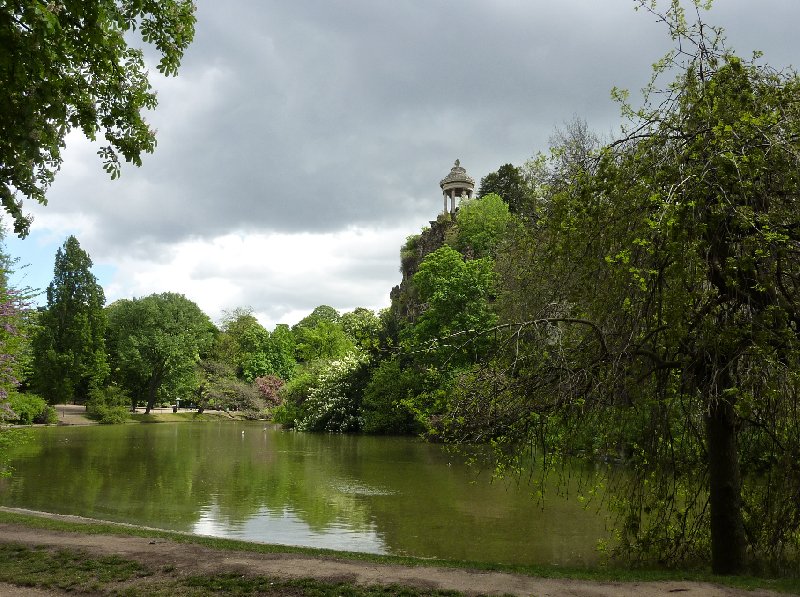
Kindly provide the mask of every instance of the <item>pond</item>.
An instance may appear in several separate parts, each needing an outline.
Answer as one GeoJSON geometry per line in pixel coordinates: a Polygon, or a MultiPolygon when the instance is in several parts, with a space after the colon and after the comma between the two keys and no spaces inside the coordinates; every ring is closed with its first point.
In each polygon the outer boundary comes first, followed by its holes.
{"type": "Polygon", "coordinates": [[[200,534],[272,543],[423,557],[524,564],[582,565],[596,562],[596,540],[608,536],[605,517],[593,505],[585,509],[574,496],[568,500],[549,492],[543,508],[531,495],[531,487],[491,479],[490,473],[466,465],[463,459],[440,446],[409,438],[303,434],[247,422],[194,423],[44,428],[30,431],[30,440],[11,451],[12,477],[0,480],[0,505],[82,516],[200,534]]]}

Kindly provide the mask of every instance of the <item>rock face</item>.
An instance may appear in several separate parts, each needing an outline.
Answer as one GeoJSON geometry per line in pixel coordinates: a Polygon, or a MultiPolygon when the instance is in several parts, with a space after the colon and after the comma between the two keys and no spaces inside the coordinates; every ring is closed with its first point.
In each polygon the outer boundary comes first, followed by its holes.
{"type": "Polygon", "coordinates": [[[401,249],[401,266],[402,280],[400,284],[392,288],[390,293],[391,303],[391,310],[396,319],[403,321],[414,321],[420,310],[420,306],[411,285],[411,279],[418,270],[420,264],[426,256],[444,245],[447,232],[454,226],[454,218],[448,213],[442,214],[418,235],[409,238],[405,246],[401,249]]]}

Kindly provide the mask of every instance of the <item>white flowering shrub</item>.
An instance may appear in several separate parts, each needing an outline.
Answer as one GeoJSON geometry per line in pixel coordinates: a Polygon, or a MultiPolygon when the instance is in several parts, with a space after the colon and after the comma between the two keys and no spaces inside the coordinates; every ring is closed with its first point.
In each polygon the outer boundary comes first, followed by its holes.
{"type": "Polygon", "coordinates": [[[296,429],[303,431],[349,432],[361,430],[360,400],[355,400],[351,391],[353,378],[358,370],[366,361],[365,356],[355,350],[339,359],[330,361],[319,374],[317,384],[310,390],[308,398],[303,405],[304,417],[297,422],[296,429]]]}

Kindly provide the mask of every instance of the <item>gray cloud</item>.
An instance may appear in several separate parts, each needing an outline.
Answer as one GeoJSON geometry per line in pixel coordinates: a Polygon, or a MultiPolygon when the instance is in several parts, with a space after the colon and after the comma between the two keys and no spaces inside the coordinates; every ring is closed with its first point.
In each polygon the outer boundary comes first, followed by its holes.
{"type": "MultiPolygon", "coordinates": [[[[107,181],[91,145],[70,139],[65,166],[51,192],[49,207],[35,210],[44,229],[56,220],[90,219],[94,224],[80,241],[106,264],[128,257],[156,265],[172,261],[176,243],[209,240],[233,232],[249,234],[331,232],[354,226],[377,228],[402,225],[414,232],[440,210],[438,182],[458,157],[476,180],[506,162],[518,164],[545,146],[554,128],[577,114],[603,135],[619,125],[619,112],[608,96],[612,86],[629,87],[634,95],[649,79],[650,65],[672,45],[664,28],[649,14],[634,11],[631,0],[485,1],[407,0],[400,2],[301,0],[198,0],[198,31],[177,79],[153,78],[161,104],[149,119],[159,132],[158,148],[141,169],[125,167],[120,181],[107,181]]],[[[794,29],[800,13],[796,0],[719,0],[707,20],[727,27],[730,44],[744,54],[760,47],[775,66],[796,61],[800,47],[794,29]]],[[[267,293],[274,313],[304,302],[304,289],[256,289],[253,270],[233,268],[225,275],[241,286],[242,297],[265,313],[267,293]]],[[[349,283],[333,289],[349,302],[348,285],[362,293],[360,282],[396,277],[396,239],[387,255],[337,273],[349,283]]],[[[195,276],[212,275],[199,264],[195,276]]]]}

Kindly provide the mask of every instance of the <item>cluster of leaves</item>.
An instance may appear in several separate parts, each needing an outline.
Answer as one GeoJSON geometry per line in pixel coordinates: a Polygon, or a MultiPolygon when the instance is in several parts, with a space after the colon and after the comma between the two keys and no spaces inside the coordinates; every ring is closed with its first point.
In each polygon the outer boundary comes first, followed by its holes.
{"type": "Polygon", "coordinates": [[[109,0],[89,3],[24,1],[0,3],[0,45],[4,50],[0,63],[0,128],[4,132],[0,144],[0,202],[13,219],[15,232],[23,236],[29,231],[30,219],[23,214],[21,201],[15,194],[46,204],[45,194],[62,162],[62,151],[67,133],[78,128],[92,141],[101,132],[108,143],[98,151],[106,171],[114,178],[120,175],[119,155],[139,166],[142,152],[152,152],[155,146],[155,131],[145,122],[142,113],[156,107],[156,95],[150,85],[142,49],[128,45],[137,29],[143,41],[154,46],[161,55],[157,70],[166,75],[175,75],[184,51],[194,38],[195,6],[191,0],[137,1],[109,0]]]}
{"type": "Polygon", "coordinates": [[[91,388],[86,404],[87,415],[91,418],[96,420],[102,424],[115,424],[122,423],[128,420],[129,409],[131,402],[130,396],[125,390],[114,384],[101,388],[91,388]]]}
{"type": "Polygon", "coordinates": [[[355,350],[338,359],[329,361],[319,373],[303,404],[303,417],[295,423],[298,430],[307,431],[350,432],[361,430],[362,424],[360,413],[360,400],[354,391],[353,382],[354,374],[363,364],[363,356],[355,350]]]}
{"type": "Polygon", "coordinates": [[[105,295],[91,270],[92,261],[74,236],[69,236],[56,253],[53,279],[47,289],[47,307],[38,317],[36,334],[33,339],[33,385],[51,404],[84,401],[91,387],[102,385],[109,373],[106,356],[105,336],[107,323],[104,309],[105,295]]]}
{"type": "Polygon", "coordinates": [[[34,394],[26,393],[12,392],[9,398],[9,406],[13,414],[9,417],[9,422],[22,425],[43,424],[55,424],[58,420],[57,411],[42,398],[34,394]]]}
{"type": "Polygon", "coordinates": [[[280,395],[280,391],[286,383],[283,379],[273,375],[269,375],[267,376],[259,377],[254,380],[254,382],[260,393],[263,400],[270,406],[279,406],[282,400],[280,395]]]}

